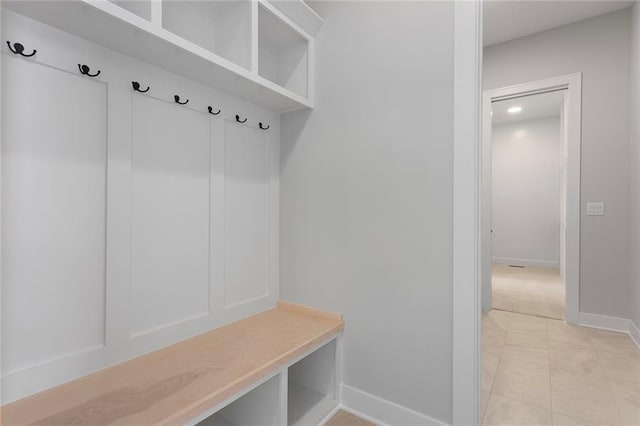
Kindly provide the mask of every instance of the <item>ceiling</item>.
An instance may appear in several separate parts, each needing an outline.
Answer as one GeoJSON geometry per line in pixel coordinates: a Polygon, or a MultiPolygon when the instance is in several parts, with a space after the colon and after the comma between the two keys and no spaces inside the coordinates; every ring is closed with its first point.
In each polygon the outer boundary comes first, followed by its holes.
{"type": "Polygon", "coordinates": [[[484,47],[547,30],[614,11],[632,6],[634,1],[598,1],[584,0],[562,1],[558,0],[554,1],[541,0],[537,1],[525,0],[485,0],[483,12],[483,33],[484,47]]]}
{"type": "Polygon", "coordinates": [[[560,117],[565,91],[560,89],[560,91],[538,94],[500,101],[492,102],[492,122],[494,125],[527,121],[537,119],[556,117],[560,117]],[[518,113],[509,113],[508,109],[513,107],[520,107],[523,109],[518,113]]]}

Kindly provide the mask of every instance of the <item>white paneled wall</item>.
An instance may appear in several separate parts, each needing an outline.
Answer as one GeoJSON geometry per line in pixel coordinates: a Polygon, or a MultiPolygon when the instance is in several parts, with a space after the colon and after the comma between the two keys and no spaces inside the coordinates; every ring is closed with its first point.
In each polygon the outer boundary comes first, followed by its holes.
{"type": "Polygon", "coordinates": [[[2,353],[3,404],[273,306],[278,297],[279,115],[5,10],[2,17],[2,39],[23,43],[26,49],[37,48],[34,58],[18,58],[3,48],[2,75],[3,96],[2,137],[3,244],[2,353]],[[78,63],[102,72],[96,79],[80,75],[78,63]],[[132,91],[131,80],[151,89],[146,95],[132,91]],[[190,102],[184,106],[173,103],[175,94],[190,102]],[[208,105],[223,112],[214,116],[207,112],[208,105]],[[248,119],[244,125],[236,123],[235,114],[248,119]],[[256,128],[259,121],[271,127],[267,131],[256,128]]]}
{"type": "Polygon", "coordinates": [[[105,210],[106,188],[106,85],[68,73],[11,57],[3,61],[4,112],[2,132],[3,176],[3,280],[3,371],[15,371],[73,352],[84,351],[104,344],[105,284],[105,210]]]}
{"type": "Polygon", "coordinates": [[[264,131],[227,121],[225,131],[225,166],[226,174],[225,197],[225,235],[234,236],[226,240],[225,255],[225,306],[232,306],[263,297],[268,293],[269,258],[268,253],[269,234],[268,230],[269,214],[268,155],[266,135],[264,131]]]}
{"type": "Polygon", "coordinates": [[[131,237],[132,249],[131,312],[131,335],[141,334],[171,324],[209,313],[210,169],[210,145],[219,141],[210,141],[209,123],[210,119],[207,115],[173,104],[134,93],[132,107],[132,181],[131,186],[132,218],[131,237]]]}

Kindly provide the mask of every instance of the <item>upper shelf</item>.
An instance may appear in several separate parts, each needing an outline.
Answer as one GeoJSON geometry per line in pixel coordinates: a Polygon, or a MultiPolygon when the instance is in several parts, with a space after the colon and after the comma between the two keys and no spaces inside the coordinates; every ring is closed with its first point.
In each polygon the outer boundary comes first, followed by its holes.
{"type": "Polygon", "coordinates": [[[259,73],[259,62],[268,63],[263,54],[258,54],[259,34],[258,9],[267,10],[279,16],[278,23],[307,41],[312,37],[286,17],[283,12],[264,1],[234,0],[203,2],[199,1],[146,0],[138,1],[112,0],[36,1],[2,1],[3,6],[18,13],[193,80],[247,100],[274,111],[280,112],[313,107],[310,88],[309,52],[298,56],[305,62],[297,64],[297,69],[304,69],[304,82],[298,77],[292,80],[268,71],[259,73]]]}

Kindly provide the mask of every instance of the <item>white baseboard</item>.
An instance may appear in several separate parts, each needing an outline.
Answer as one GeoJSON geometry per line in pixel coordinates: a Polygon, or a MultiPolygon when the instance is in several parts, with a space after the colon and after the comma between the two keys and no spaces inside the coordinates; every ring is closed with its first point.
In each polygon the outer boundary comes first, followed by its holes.
{"type": "Polygon", "coordinates": [[[343,409],[340,403],[335,408],[320,421],[317,426],[324,426],[336,413],[342,409],[343,409]]]}
{"type": "Polygon", "coordinates": [[[342,383],[341,388],[341,400],[342,409],[378,425],[385,426],[389,425],[398,426],[417,426],[421,425],[436,426],[441,426],[447,424],[442,422],[408,408],[349,386],[342,383]]]}
{"type": "Polygon", "coordinates": [[[530,259],[511,258],[501,257],[493,257],[491,262],[498,264],[512,265],[525,266],[540,267],[549,268],[559,268],[560,266],[559,261],[553,261],[530,259]]]}
{"type": "Polygon", "coordinates": [[[628,319],[610,316],[596,314],[584,313],[579,313],[579,325],[587,327],[600,329],[617,332],[620,332],[628,334],[635,344],[640,348],[640,331],[636,325],[632,321],[628,319]]]}
{"type": "Polygon", "coordinates": [[[584,313],[580,312],[579,317],[580,325],[587,327],[619,332],[628,333],[629,331],[629,320],[622,318],[596,314],[584,313]]]}

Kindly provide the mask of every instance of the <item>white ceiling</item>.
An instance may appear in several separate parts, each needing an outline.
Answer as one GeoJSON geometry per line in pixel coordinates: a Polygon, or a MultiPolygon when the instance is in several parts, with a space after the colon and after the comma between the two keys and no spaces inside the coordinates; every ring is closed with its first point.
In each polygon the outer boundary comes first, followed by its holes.
{"type": "Polygon", "coordinates": [[[571,1],[563,0],[552,1],[540,0],[536,1],[526,0],[485,0],[483,14],[483,33],[484,47],[547,30],[614,11],[632,6],[633,1],[605,1],[575,0],[571,1]]]}
{"type": "Polygon", "coordinates": [[[564,90],[533,95],[495,102],[492,103],[492,124],[502,124],[519,122],[552,117],[560,117],[565,92],[564,90]],[[521,107],[522,111],[518,113],[509,113],[508,109],[512,107],[521,107]]]}

